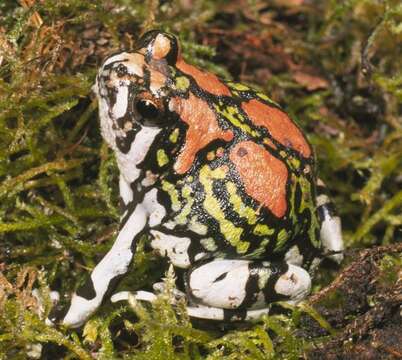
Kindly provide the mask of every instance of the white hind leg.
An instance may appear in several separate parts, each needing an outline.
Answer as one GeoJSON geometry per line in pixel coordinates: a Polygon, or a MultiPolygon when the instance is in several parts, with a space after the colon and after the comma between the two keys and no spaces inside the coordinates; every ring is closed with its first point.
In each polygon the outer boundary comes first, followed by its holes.
{"type": "Polygon", "coordinates": [[[190,303],[188,309],[188,313],[191,317],[207,319],[231,321],[242,320],[253,320],[269,312],[271,303],[282,300],[294,304],[302,300],[309,294],[311,286],[310,275],[301,267],[281,261],[277,262],[219,259],[214,259],[209,262],[193,267],[189,272],[186,285],[190,303]]]}
{"type": "Polygon", "coordinates": [[[236,310],[229,310],[220,308],[204,306],[205,305],[199,305],[197,306],[191,306],[187,307],[187,311],[189,316],[193,318],[212,320],[224,321],[228,321],[245,320],[250,321],[259,319],[263,314],[269,314],[270,306],[267,306],[266,308],[255,310],[248,310],[244,311],[236,310]]]}
{"type": "MultiPolygon", "coordinates": [[[[182,292],[175,289],[172,304],[183,298],[187,298],[189,304],[187,308],[189,317],[204,319],[229,321],[258,319],[261,315],[269,313],[271,303],[282,300],[295,305],[302,300],[309,294],[311,287],[311,279],[306,270],[298,266],[281,261],[277,262],[219,259],[212,259],[211,261],[194,266],[189,272],[186,285],[188,297],[182,292]]],[[[157,298],[153,293],[138,291],[133,293],[121,292],[112,296],[112,302],[128,300],[131,295],[138,300],[152,302],[157,298]]],[[[156,292],[163,291],[164,284],[158,283],[153,285],[156,292]]]]}

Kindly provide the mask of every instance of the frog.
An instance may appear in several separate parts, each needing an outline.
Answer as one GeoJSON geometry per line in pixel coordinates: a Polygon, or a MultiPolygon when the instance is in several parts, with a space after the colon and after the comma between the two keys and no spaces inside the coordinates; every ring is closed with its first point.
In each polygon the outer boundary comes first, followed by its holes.
{"type": "MultiPolygon", "coordinates": [[[[119,232],[112,247],[94,268],[87,280],[73,295],[69,309],[63,319],[63,325],[79,328],[99,308],[107,296],[113,292],[119,280],[128,272],[140,239],[144,237],[156,255],[165,258],[183,274],[184,289],[177,289],[177,297],[185,297],[189,317],[220,321],[245,321],[257,319],[268,313],[273,304],[280,301],[296,305],[310,294],[314,271],[323,258],[329,257],[338,262],[342,260],[343,244],[340,221],[323,183],[316,175],[316,159],[311,145],[303,131],[283,108],[265,94],[245,84],[224,80],[185,61],[177,36],[162,30],[152,30],[142,35],[135,50],[115,53],[107,57],[100,67],[94,88],[98,101],[101,134],[114,153],[120,174],[119,189],[122,205],[119,232]]],[[[154,301],[156,294],[145,291],[115,293],[111,301],[127,300],[131,296],[144,301],[154,301]]],[[[153,288],[157,291],[161,284],[157,283],[153,288]]]]}

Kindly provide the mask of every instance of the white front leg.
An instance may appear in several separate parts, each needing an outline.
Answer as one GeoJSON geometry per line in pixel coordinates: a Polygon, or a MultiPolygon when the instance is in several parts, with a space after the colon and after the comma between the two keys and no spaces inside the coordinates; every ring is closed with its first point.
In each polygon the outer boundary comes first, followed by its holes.
{"type": "Polygon", "coordinates": [[[119,190],[120,196],[125,206],[129,204],[129,203],[133,201],[133,192],[131,188],[129,183],[125,180],[123,176],[120,173],[119,182],[119,190]]]}
{"type": "Polygon", "coordinates": [[[79,327],[93,314],[100,305],[106,292],[113,285],[113,281],[127,272],[134,253],[134,245],[146,225],[148,216],[142,205],[140,203],[130,216],[120,231],[113,246],[100,262],[96,266],[84,286],[77,291],[73,296],[71,305],[63,321],[63,324],[72,327],[79,327]]]}

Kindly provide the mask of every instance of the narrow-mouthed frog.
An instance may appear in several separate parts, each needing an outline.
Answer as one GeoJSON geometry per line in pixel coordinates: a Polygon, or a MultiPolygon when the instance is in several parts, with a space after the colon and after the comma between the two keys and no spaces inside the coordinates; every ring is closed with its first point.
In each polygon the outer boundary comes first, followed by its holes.
{"type": "MultiPolygon", "coordinates": [[[[120,172],[120,193],[123,205],[120,231],[113,246],[93,270],[86,284],[75,293],[64,323],[71,326],[80,326],[100,305],[106,293],[114,287],[117,279],[127,272],[139,238],[147,234],[150,246],[161,256],[168,257],[174,267],[185,269],[185,292],[190,316],[209,319],[232,320],[252,319],[268,312],[271,303],[281,300],[296,303],[308,295],[311,287],[310,272],[326,254],[336,253],[332,258],[341,261],[343,245],[339,218],[335,214],[322,184],[316,177],[315,160],[312,148],[302,131],[278,105],[267,96],[245,85],[221,80],[213,74],[186,63],[181,55],[178,40],[171,34],[155,30],[147,33],[140,39],[138,48],[132,52],[121,52],[108,57],[100,68],[94,88],[99,101],[99,111],[102,135],[115,154],[120,172]]],[[[140,299],[152,301],[154,294],[140,291],[134,294],[140,299]]],[[[126,298],[120,294],[114,300],[126,298]]]]}

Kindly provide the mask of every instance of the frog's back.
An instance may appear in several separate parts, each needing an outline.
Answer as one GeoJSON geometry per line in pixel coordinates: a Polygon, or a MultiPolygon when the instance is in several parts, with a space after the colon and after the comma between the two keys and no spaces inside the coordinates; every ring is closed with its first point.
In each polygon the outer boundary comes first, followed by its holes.
{"type": "MultiPolygon", "coordinates": [[[[227,256],[240,256],[248,258],[279,258],[294,245],[298,245],[300,252],[314,256],[320,247],[319,236],[319,225],[316,213],[315,194],[314,156],[311,147],[301,130],[280,107],[266,96],[243,84],[221,81],[215,75],[203,72],[181,60],[175,70],[176,78],[186,78],[187,92],[175,101],[173,108],[180,109],[180,118],[186,125],[183,145],[175,163],[172,181],[180,193],[185,180],[177,180],[177,173],[184,175],[185,179],[190,179],[185,187],[187,195],[182,197],[182,208],[187,214],[188,219],[195,219],[208,229],[207,237],[211,248],[227,256]],[[187,206],[189,197],[192,203],[192,210],[187,206]]],[[[183,219],[183,213],[179,211],[179,218],[183,219]]]]}

